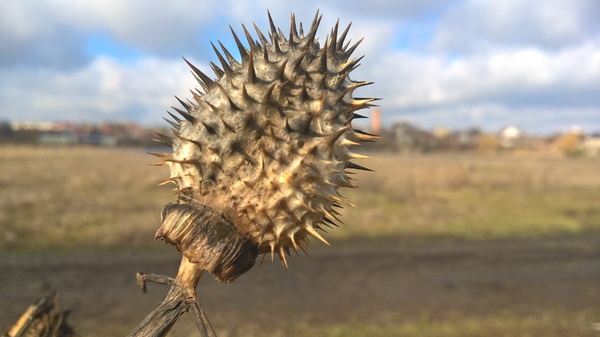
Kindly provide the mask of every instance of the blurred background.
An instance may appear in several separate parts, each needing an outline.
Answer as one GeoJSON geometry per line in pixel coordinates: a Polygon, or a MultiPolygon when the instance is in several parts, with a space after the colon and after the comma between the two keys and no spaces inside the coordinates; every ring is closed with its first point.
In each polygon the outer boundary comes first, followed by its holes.
{"type": "MultiPolygon", "coordinates": [[[[220,336],[599,336],[600,324],[600,3],[593,1],[327,1],[280,2],[260,1],[26,1],[0,3],[0,253],[0,332],[4,332],[36,298],[58,290],[64,307],[71,310],[70,322],[82,336],[124,335],[156,305],[166,290],[157,286],[143,296],[135,284],[136,270],[175,275],[179,257],[174,248],[153,240],[162,206],[176,198],[168,187],[155,185],[168,176],[167,169],[149,166],[155,160],[145,152],[155,148],[153,131],[170,132],[162,119],[179,98],[190,98],[189,89],[198,87],[182,56],[210,75],[209,62],[218,62],[209,42],[221,41],[231,52],[236,50],[229,25],[241,35],[243,25],[268,31],[267,9],[280,29],[288,32],[290,12],[308,28],[318,8],[323,16],[318,37],[322,42],[338,19],[342,28],[352,23],[349,36],[354,42],[364,37],[354,56],[366,56],[350,78],[376,82],[355,92],[357,96],[384,98],[354,126],[382,136],[381,141],[358,148],[375,159],[359,163],[376,171],[357,174],[359,189],[342,193],[359,208],[342,210],[344,225],[324,235],[334,247],[312,242],[308,257],[289,258],[290,270],[269,261],[227,286],[205,277],[198,288],[209,316],[220,336]]],[[[181,320],[172,336],[196,336],[192,321],[181,320]]]]}

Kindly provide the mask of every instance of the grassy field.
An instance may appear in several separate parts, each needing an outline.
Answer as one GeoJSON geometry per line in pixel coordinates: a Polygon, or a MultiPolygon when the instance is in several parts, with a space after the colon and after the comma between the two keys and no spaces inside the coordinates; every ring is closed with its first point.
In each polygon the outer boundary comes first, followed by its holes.
{"type": "MultiPolygon", "coordinates": [[[[404,240],[458,239],[475,240],[506,238],[527,238],[551,235],[576,234],[600,230],[600,161],[591,159],[517,158],[509,156],[443,155],[397,155],[380,154],[373,160],[362,162],[376,171],[357,174],[359,189],[342,193],[359,208],[345,208],[342,212],[345,225],[330,231],[327,238],[340,239],[356,237],[380,238],[394,236],[404,240]]],[[[168,168],[148,166],[155,160],[140,149],[59,148],[1,147],[0,152],[0,195],[0,251],[65,250],[80,247],[88,249],[116,249],[126,247],[151,247],[156,244],[152,240],[154,231],[158,228],[160,211],[163,205],[175,199],[169,187],[156,187],[157,182],[168,177],[168,168]]]]}
{"type": "MultiPolygon", "coordinates": [[[[376,171],[356,173],[359,188],[342,192],[357,208],[345,207],[342,211],[345,224],[323,236],[334,242],[334,247],[310,246],[311,259],[294,258],[289,273],[279,266],[256,268],[225,289],[211,280],[201,285],[212,317],[222,336],[399,336],[597,336],[594,326],[598,324],[598,265],[600,229],[600,160],[587,158],[553,158],[532,156],[457,154],[415,155],[372,154],[376,159],[360,162],[376,171]],[[287,317],[298,316],[299,321],[272,320],[275,312],[287,317]],[[319,310],[332,320],[311,319],[319,310]]],[[[176,199],[170,187],[157,187],[157,182],[169,176],[166,168],[147,165],[156,160],[141,149],[0,147],[0,265],[6,273],[0,275],[0,333],[49,283],[60,288],[67,308],[74,308],[73,323],[91,336],[123,335],[140,320],[139,301],[158,302],[161,290],[141,296],[132,277],[138,265],[149,265],[157,271],[153,256],[177,257],[173,249],[153,240],[163,205],[176,199]],[[120,262],[132,254],[139,257],[130,263],[120,262]],[[106,331],[109,321],[113,330],[106,331]]],[[[196,336],[193,324],[178,324],[171,336],[196,336]]],[[[165,261],[159,264],[175,268],[176,264],[165,261]]]]}

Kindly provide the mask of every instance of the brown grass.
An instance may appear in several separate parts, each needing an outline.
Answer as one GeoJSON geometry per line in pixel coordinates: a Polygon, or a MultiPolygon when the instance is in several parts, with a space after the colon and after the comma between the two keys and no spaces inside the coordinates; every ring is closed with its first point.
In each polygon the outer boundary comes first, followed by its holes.
{"type": "MultiPolygon", "coordinates": [[[[346,224],[327,235],[334,238],[392,236],[423,239],[434,237],[461,239],[507,238],[565,234],[575,234],[600,230],[600,179],[598,160],[582,158],[569,159],[547,158],[517,158],[510,156],[444,155],[404,155],[374,154],[377,159],[361,162],[377,171],[357,174],[359,189],[343,191],[348,199],[360,207],[356,209],[345,207],[343,218],[346,224]]],[[[63,148],[1,147],[0,152],[0,213],[0,250],[31,250],[116,247],[140,247],[157,245],[151,240],[160,220],[160,211],[166,203],[175,199],[169,187],[156,187],[157,182],[168,177],[168,168],[148,166],[155,160],[141,149],[104,149],[88,147],[63,148]]]]}

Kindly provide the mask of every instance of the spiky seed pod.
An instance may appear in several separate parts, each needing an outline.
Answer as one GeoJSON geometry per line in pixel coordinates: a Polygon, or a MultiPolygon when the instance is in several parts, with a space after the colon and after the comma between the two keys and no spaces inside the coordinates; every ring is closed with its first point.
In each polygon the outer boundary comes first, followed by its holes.
{"type": "Polygon", "coordinates": [[[370,107],[375,98],[353,98],[353,90],[372,83],[351,81],[348,74],[358,66],[359,59],[350,59],[358,43],[350,47],[344,43],[349,27],[337,39],[338,23],[322,46],[315,37],[321,18],[318,11],[306,35],[297,29],[293,13],[288,37],[276,28],[270,15],[270,40],[255,26],[259,39],[255,41],[243,26],[248,45],[247,49],[232,29],[233,36],[241,57],[239,63],[221,43],[222,53],[213,45],[221,67],[210,64],[218,79],[214,80],[188,62],[204,93],[194,93],[194,102],[178,100],[183,109],[173,108],[182,118],[174,117],[174,136],[171,140],[161,136],[160,142],[172,146],[172,153],[157,154],[170,169],[171,175],[167,181],[176,184],[179,195],[178,202],[165,206],[162,225],[155,236],[174,244],[191,261],[216,275],[219,280],[230,282],[253,266],[258,254],[278,254],[283,264],[287,266],[285,255],[291,250],[305,250],[309,235],[327,243],[318,231],[322,225],[331,226],[339,213],[332,208],[342,203],[351,204],[338,193],[340,187],[356,187],[347,173],[347,169],[366,169],[350,160],[368,158],[350,150],[362,141],[372,141],[376,136],[354,130],[351,125],[357,110],[370,107]]]}

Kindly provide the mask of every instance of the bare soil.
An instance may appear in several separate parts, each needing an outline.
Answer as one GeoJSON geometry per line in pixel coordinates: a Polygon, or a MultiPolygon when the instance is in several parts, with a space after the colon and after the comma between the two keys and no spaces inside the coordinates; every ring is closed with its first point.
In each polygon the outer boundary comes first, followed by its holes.
{"type": "MultiPolygon", "coordinates": [[[[269,258],[230,285],[221,284],[205,274],[199,285],[200,299],[219,336],[268,336],[293,335],[292,326],[300,323],[316,327],[348,324],[385,325],[417,320],[442,320],[457,317],[485,317],[508,314],[526,317],[540,317],[549,312],[591,312],[596,314],[600,323],[600,234],[584,236],[485,242],[443,242],[413,243],[393,239],[373,241],[361,240],[334,242],[331,248],[315,242],[309,249],[310,259],[305,256],[289,258],[290,269],[286,270],[279,262],[271,263],[269,258]]],[[[157,305],[165,293],[165,286],[151,284],[146,295],[136,285],[135,275],[138,270],[172,276],[176,274],[180,258],[172,247],[166,245],[158,251],[98,253],[75,255],[34,255],[0,256],[0,325],[5,330],[34,299],[52,290],[59,291],[64,306],[72,311],[70,321],[82,336],[123,336],[157,305]]],[[[183,316],[171,336],[196,336],[195,328],[190,320],[183,316]]],[[[578,330],[580,335],[597,336],[599,332],[578,330]]],[[[594,322],[572,322],[575,327],[594,322]]]]}

